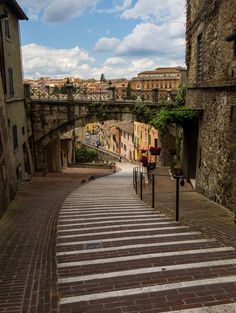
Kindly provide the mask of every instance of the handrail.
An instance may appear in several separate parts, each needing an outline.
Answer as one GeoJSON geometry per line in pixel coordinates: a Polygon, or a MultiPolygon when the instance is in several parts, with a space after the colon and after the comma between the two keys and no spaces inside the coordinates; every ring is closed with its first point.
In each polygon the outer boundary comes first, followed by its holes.
{"type": "MultiPolygon", "coordinates": [[[[143,167],[139,166],[140,167],[135,167],[133,170],[133,186],[135,190],[136,194],[138,194],[138,182],[140,182],[140,187],[139,185],[140,193],[140,199],[143,200],[143,186],[142,188],[143,182],[143,177],[144,171],[143,167]]],[[[175,202],[176,202],[175,209],[175,219],[177,223],[179,220],[179,191],[180,193],[179,185],[183,186],[185,177],[182,175],[183,176],[174,175],[173,177],[176,181],[176,190],[175,195],[176,193],[175,202]]],[[[152,177],[151,182],[151,186],[152,204],[152,208],[156,207],[155,206],[155,176],[163,177],[172,177],[170,175],[156,173],[147,174],[149,175],[152,177]]]]}

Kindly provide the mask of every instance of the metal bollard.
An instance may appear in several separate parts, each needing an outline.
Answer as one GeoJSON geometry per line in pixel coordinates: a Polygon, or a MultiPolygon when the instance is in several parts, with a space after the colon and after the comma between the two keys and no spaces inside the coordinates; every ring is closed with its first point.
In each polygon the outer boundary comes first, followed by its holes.
{"type": "Polygon", "coordinates": [[[156,207],[155,206],[155,174],[152,174],[152,208],[156,207]]]}
{"type": "Polygon", "coordinates": [[[143,200],[143,174],[144,173],[140,172],[140,199],[143,200]]]}
{"type": "Polygon", "coordinates": [[[176,221],[179,221],[179,183],[180,177],[176,177],[176,221]]]}

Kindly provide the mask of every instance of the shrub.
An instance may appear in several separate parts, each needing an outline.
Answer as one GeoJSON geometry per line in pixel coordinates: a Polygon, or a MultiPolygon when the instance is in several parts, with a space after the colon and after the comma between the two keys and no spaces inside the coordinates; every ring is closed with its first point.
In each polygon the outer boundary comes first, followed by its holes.
{"type": "Polygon", "coordinates": [[[98,159],[98,154],[96,150],[95,149],[87,148],[80,148],[75,151],[75,161],[78,163],[85,163],[94,161],[98,159]]]}

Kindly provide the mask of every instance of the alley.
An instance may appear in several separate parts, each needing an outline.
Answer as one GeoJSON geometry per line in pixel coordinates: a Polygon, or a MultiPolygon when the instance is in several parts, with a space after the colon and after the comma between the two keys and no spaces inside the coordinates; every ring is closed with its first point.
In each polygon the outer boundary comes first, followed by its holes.
{"type": "Polygon", "coordinates": [[[132,189],[132,166],[122,164],[123,170],[113,175],[98,179],[74,191],[65,199],[60,212],[57,230],[57,258],[60,313],[88,313],[155,312],[174,312],[178,311],[199,313],[212,312],[236,312],[236,252],[232,246],[226,246],[212,237],[208,238],[202,233],[187,226],[178,224],[158,211],[150,208],[139,200],[132,189]]]}

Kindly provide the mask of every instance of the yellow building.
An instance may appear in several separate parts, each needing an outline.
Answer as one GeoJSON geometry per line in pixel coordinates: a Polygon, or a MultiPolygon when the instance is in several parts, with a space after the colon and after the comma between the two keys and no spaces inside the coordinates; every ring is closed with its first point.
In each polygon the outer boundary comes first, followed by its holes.
{"type": "Polygon", "coordinates": [[[158,145],[158,131],[153,127],[147,124],[139,122],[134,122],[134,145],[135,149],[134,153],[136,162],[137,161],[139,161],[143,155],[144,155],[148,156],[150,160],[148,161],[154,161],[149,152],[150,147],[157,147],[158,145]]]}
{"type": "Polygon", "coordinates": [[[176,95],[178,89],[180,85],[183,81],[185,76],[186,70],[181,67],[165,67],[161,68],[157,68],[154,70],[142,72],[137,75],[137,77],[132,78],[130,82],[132,90],[139,90],[150,91],[154,89],[158,89],[160,98],[166,98],[176,95]]]}

